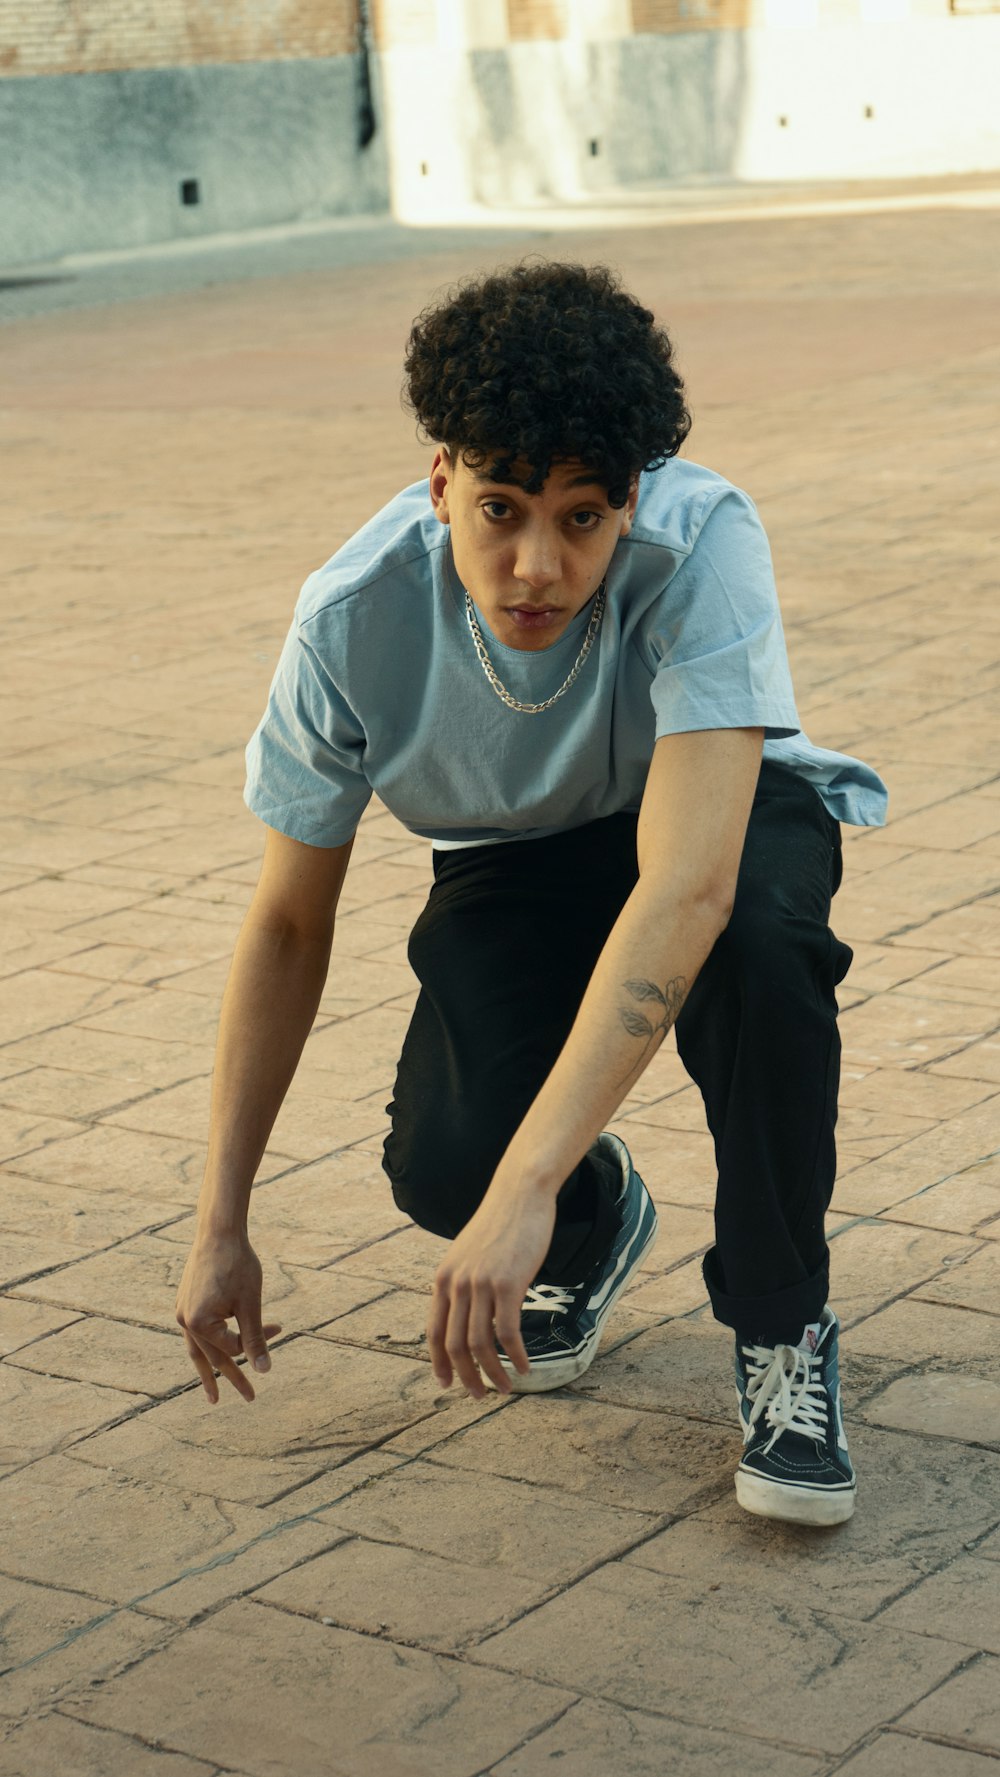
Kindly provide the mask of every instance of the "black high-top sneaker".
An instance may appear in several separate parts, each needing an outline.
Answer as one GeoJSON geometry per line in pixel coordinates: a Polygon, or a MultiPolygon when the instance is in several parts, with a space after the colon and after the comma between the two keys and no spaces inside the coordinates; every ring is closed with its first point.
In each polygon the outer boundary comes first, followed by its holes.
{"type": "Polygon", "coordinates": [[[535,1392],[558,1388],[585,1373],[596,1354],[604,1321],[655,1240],[658,1225],[656,1211],[644,1183],[634,1169],[626,1146],[619,1138],[605,1131],[599,1139],[606,1157],[621,1169],[622,1184],[618,1202],[622,1211],[622,1223],[605,1257],[586,1279],[575,1285],[534,1284],[528,1291],[521,1310],[521,1332],[531,1367],[528,1375],[521,1375],[498,1346],[500,1362],[515,1392],[535,1392]]]}
{"type": "Polygon", "coordinates": [[[815,1349],[805,1350],[783,1343],[772,1347],[736,1340],[737,1393],[745,1448],[735,1479],[738,1502],[749,1512],[766,1517],[819,1526],[833,1525],[849,1518],[854,1512],[856,1481],[843,1426],[838,1361],[838,1320],[830,1308],[824,1308],[815,1349]]]}

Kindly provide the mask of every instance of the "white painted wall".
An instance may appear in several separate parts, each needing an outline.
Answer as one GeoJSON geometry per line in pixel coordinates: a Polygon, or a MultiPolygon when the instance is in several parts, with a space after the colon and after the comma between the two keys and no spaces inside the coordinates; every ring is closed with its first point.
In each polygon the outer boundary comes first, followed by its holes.
{"type": "Polygon", "coordinates": [[[628,0],[574,0],[572,39],[508,44],[504,7],[495,0],[438,0],[439,43],[396,48],[380,55],[393,207],[403,219],[450,218],[483,204],[496,208],[583,198],[633,185],[704,176],[752,181],[924,176],[1000,169],[1000,14],[963,17],[910,16],[909,0],[866,0],[863,22],[816,23],[812,0],[759,0],[753,28],[632,37],[621,29],[628,0]]]}

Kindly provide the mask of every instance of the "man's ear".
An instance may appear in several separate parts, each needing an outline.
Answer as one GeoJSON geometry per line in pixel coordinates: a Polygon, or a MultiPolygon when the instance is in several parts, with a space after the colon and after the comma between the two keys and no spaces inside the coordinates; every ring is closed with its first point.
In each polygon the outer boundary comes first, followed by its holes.
{"type": "Polygon", "coordinates": [[[621,509],[621,525],[620,536],[627,536],[631,529],[636,509],[639,489],[639,481],[637,476],[630,481],[627,501],[625,507],[621,509]]]}
{"type": "Polygon", "coordinates": [[[447,525],[451,522],[448,500],[451,480],[454,472],[452,460],[446,446],[441,445],[436,451],[430,471],[430,497],[434,512],[441,523],[447,525]]]}

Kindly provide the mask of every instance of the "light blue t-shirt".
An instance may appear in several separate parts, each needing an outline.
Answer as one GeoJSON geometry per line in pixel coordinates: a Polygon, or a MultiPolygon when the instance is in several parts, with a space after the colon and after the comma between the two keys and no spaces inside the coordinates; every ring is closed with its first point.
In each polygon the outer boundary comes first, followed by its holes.
{"type": "MultiPolygon", "coordinates": [[[[719,475],[684,459],[643,477],[631,532],[617,542],[608,573],[605,613],[593,647],[575,683],[549,710],[534,715],[512,710],[495,694],[476,656],[450,546],[450,531],[434,517],[426,480],[404,490],[305,582],[275,674],[266,711],[247,748],[246,804],[268,826],[314,846],[336,847],[350,839],[373,792],[406,827],[442,846],[540,837],[639,806],[656,738],[675,732],[756,725],[765,729],[764,756],[809,779],[836,820],[875,827],[884,824],[888,793],[879,775],[857,759],[815,747],[800,730],[767,539],[750,498],[719,475]]],[[[516,700],[541,703],[559,689],[580,651],[593,608],[587,605],[552,646],[535,652],[506,646],[479,620],[494,670],[516,700]]]]}

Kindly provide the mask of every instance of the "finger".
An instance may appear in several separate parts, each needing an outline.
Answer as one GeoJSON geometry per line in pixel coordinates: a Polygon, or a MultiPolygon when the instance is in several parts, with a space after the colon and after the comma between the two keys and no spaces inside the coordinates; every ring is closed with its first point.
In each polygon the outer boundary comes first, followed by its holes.
{"type": "Polygon", "coordinates": [[[203,1350],[211,1346],[213,1352],[217,1351],[233,1356],[241,1352],[242,1347],[239,1335],[230,1329],[226,1320],[221,1317],[210,1318],[196,1318],[189,1322],[184,1322],[185,1333],[196,1340],[203,1350]]]}
{"type": "Polygon", "coordinates": [[[267,1345],[267,1336],[261,1323],[259,1307],[255,1304],[239,1304],[236,1310],[236,1315],[243,1352],[256,1371],[267,1371],[272,1367],[267,1345]]]}
{"type": "Polygon", "coordinates": [[[474,1399],[481,1399],[485,1392],[478,1369],[469,1349],[468,1330],[471,1291],[468,1285],[452,1285],[451,1302],[445,1339],[445,1345],[448,1357],[461,1382],[474,1399]]]}
{"type": "Polygon", "coordinates": [[[453,1371],[445,1347],[445,1340],[450,1304],[450,1300],[446,1287],[436,1279],[426,1329],[428,1346],[435,1378],[443,1388],[449,1388],[453,1380],[453,1371]]]}
{"type": "Polygon", "coordinates": [[[468,1340],[470,1350],[482,1373],[491,1380],[498,1393],[505,1394],[510,1393],[510,1382],[502,1367],[495,1343],[494,1330],[495,1301],[492,1288],[480,1288],[477,1292],[474,1288],[469,1319],[468,1340]]]}
{"type": "Polygon", "coordinates": [[[212,1365],[190,1334],[185,1332],[185,1342],[192,1362],[200,1378],[205,1391],[212,1404],[218,1404],[219,1393],[212,1365]]]}
{"type": "Polygon", "coordinates": [[[191,1331],[195,1339],[204,1355],[220,1376],[225,1377],[242,1397],[251,1403],[255,1398],[255,1392],[246,1374],[238,1367],[233,1358],[225,1351],[216,1346],[202,1334],[191,1331]]]}
{"type": "Polygon", "coordinates": [[[500,1288],[497,1293],[497,1307],[495,1320],[496,1336],[514,1367],[521,1374],[529,1374],[530,1363],[524,1343],[521,1327],[521,1296],[508,1288],[500,1288]]]}

